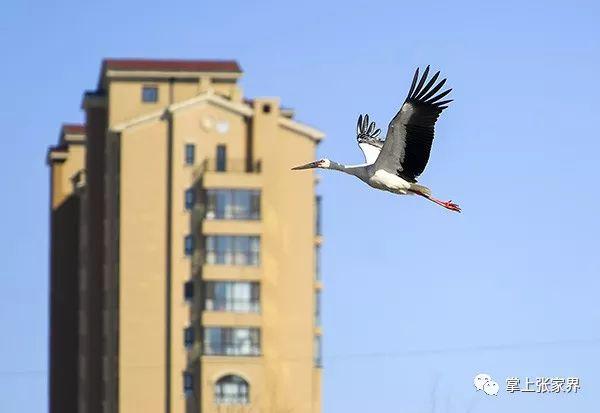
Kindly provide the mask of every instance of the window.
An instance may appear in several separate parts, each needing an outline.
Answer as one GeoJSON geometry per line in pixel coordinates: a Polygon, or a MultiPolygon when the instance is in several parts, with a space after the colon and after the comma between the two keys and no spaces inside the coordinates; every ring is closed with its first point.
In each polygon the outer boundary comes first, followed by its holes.
{"type": "Polygon", "coordinates": [[[315,197],[315,231],[316,235],[322,235],[321,222],[322,202],[322,198],[320,195],[315,197]]]}
{"type": "Polygon", "coordinates": [[[184,241],[185,247],[185,255],[188,256],[192,255],[194,247],[194,239],[193,235],[187,235],[185,238],[185,243],[184,241]]]}
{"type": "Polygon", "coordinates": [[[260,332],[258,328],[241,328],[219,327],[207,327],[204,333],[204,355],[211,355],[246,356],[255,356],[260,355],[260,332]]]}
{"type": "Polygon", "coordinates": [[[221,172],[223,172],[227,170],[226,166],[227,161],[226,152],[226,146],[224,145],[217,145],[216,152],[216,171],[221,172]]]}
{"type": "Polygon", "coordinates": [[[221,189],[215,189],[211,190],[207,190],[205,194],[206,208],[206,219],[228,219],[251,220],[256,220],[260,219],[260,190],[243,190],[221,189]]]}
{"type": "Polygon", "coordinates": [[[153,103],[158,101],[158,87],[156,86],[143,86],[142,89],[142,101],[146,103],[153,103]]]}
{"type": "Polygon", "coordinates": [[[184,285],[184,300],[189,301],[193,300],[194,296],[194,280],[188,280],[184,285]]]}
{"type": "Polygon", "coordinates": [[[243,378],[233,375],[227,375],[218,380],[215,386],[215,404],[249,404],[249,385],[243,378]]]}
{"type": "Polygon", "coordinates": [[[263,113],[267,114],[271,112],[271,106],[268,104],[264,104],[263,107],[263,113]]]}
{"type": "Polygon", "coordinates": [[[195,145],[193,144],[186,144],[185,147],[185,164],[188,165],[193,165],[195,161],[195,145]]]}
{"type": "Polygon", "coordinates": [[[315,323],[316,327],[321,325],[321,292],[322,291],[318,290],[315,293],[315,323]]]}
{"type": "Polygon", "coordinates": [[[235,265],[256,266],[259,264],[260,238],[257,236],[207,236],[205,240],[205,261],[208,264],[223,265],[235,265]]]}
{"type": "Polygon", "coordinates": [[[184,344],[186,348],[192,346],[194,342],[195,336],[194,326],[190,326],[184,329],[184,344]]]}
{"type": "Polygon", "coordinates": [[[195,202],[195,190],[192,188],[185,190],[185,207],[187,210],[191,210],[194,206],[195,202]]]}
{"type": "Polygon", "coordinates": [[[321,280],[321,249],[320,245],[315,245],[315,276],[317,281],[321,280]]]}
{"type": "Polygon", "coordinates": [[[314,341],[314,347],[315,345],[314,352],[315,350],[314,359],[315,365],[318,367],[322,367],[322,340],[320,335],[316,335],[314,341]]]}
{"type": "Polygon", "coordinates": [[[206,282],[205,293],[205,310],[212,311],[224,311],[250,313],[253,312],[259,312],[260,304],[259,292],[260,288],[258,282],[210,282],[206,282]]]}
{"type": "Polygon", "coordinates": [[[192,394],[193,393],[194,379],[193,374],[190,372],[184,372],[184,393],[188,396],[192,394]]]}

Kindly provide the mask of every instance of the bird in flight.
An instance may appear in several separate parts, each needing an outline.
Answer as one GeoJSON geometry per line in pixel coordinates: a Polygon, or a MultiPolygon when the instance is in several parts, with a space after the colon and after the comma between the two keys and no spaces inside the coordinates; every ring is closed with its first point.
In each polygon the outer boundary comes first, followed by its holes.
{"type": "Polygon", "coordinates": [[[337,170],[357,177],[374,188],[402,195],[418,195],[452,211],[461,212],[460,207],[451,201],[442,201],[433,197],[429,188],[418,184],[416,179],[424,170],[428,161],[434,136],[434,125],[440,114],[452,100],[442,100],[452,89],[439,92],[447,80],[437,81],[441,72],[436,73],[428,80],[430,68],[428,65],[419,80],[419,68],[416,69],[409,92],[401,108],[389,124],[385,140],[379,139],[380,129],[376,128],[375,122],[370,121],[368,115],[359,116],[357,126],[357,142],[365,157],[365,163],[358,165],[343,165],[325,158],[303,165],[292,168],[294,170],[317,168],[337,170]]]}

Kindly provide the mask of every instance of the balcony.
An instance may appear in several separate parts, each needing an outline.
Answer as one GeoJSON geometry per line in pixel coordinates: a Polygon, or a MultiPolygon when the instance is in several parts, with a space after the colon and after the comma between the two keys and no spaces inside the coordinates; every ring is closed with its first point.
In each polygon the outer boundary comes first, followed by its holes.
{"type": "Polygon", "coordinates": [[[208,189],[203,191],[202,202],[206,211],[205,218],[211,220],[234,220],[255,221],[260,219],[260,199],[261,191],[258,189],[249,190],[243,189],[230,189],[223,188],[219,189],[208,189]]]}
{"type": "Polygon", "coordinates": [[[260,310],[260,286],[258,282],[223,281],[219,282],[213,282],[207,281],[204,285],[204,311],[223,312],[250,313],[258,313],[260,310]]]}
{"type": "Polygon", "coordinates": [[[211,356],[258,356],[261,354],[260,337],[260,329],[251,327],[206,327],[204,330],[204,355],[211,356]]]}
{"type": "Polygon", "coordinates": [[[225,267],[229,269],[242,268],[260,268],[260,236],[254,235],[218,235],[214,233],[208,234],[204,232],[201,245],[193,250],[192,261],[192,272],[197,272],[201,266],[218,267],[225,267]]]}
{"type": "Polygon", "coordinates": [[[194,176],[198,177],[208,172],[225,173],[235,173],[256,174],[261,172],[261,160],[233,159],[227,159],[223,162],[213,158],[205,158],[199,165],[194,172],[194,176]]]}
{"type": "Polygon", "coordinates": [[[260,160],[250,162],[245,159],[227,159],[226,163],[219,162],[215,159],[205,159],[193,172],[193,181],[205,189],[215,188],[242,189],[259,189],[262,185],[262,165],[260,160]]]}

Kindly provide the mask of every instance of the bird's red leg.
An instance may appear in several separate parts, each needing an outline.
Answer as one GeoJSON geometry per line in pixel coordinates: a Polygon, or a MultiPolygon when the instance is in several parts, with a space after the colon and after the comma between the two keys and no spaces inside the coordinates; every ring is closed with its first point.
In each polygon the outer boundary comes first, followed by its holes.
{"type": "Polygon", "coordinates": [[[456,204],[451,201],[442,201],[435,198],[428,196],[430,197],[425,197],[435,203],[448,209],[460,213],[461,211],[460,207],[456,204]]]}
{"type": "Polygon", "coordinates": [[[454,204],[451,200],[449,201],[442,201],[433,197],[427,193],[416,190],[414,190],[410,191],[425,198],[447,209],[457,212],[461,213],[461,208],[456,204],[454,204]]]}

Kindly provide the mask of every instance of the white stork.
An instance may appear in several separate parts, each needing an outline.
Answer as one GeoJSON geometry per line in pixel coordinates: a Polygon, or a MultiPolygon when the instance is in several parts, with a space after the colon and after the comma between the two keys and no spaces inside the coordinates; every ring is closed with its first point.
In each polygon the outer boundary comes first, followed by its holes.
{"type": "Polygon", "coordinates": [[[416,179],[424,170],[428,161],[434,135],[434,125],[440,114],[452,100],[442,100],[452,89],[438,93],[446,81],[446,78],[435,84],[441,72],[436,72],[428,82],[429,67],[428,65],[419,81],[419,69],[416,70],[408,95],[400,110],[390,122],[385,140],[378,139],[381,130],[376,128],[375,122],[369,122],[369,115],[359,116],[357,127],[357,142],[365,157],[365,163],[358,165],[343,165],[325,158],[303,165],[292,168],[294,170],[318,168],[338,170],[355,176],[374,188],[402,195],[419,195],[439,205],[456,212],[461,212],[460,207],[451,201],[442,201],[433,197],[429,188],[416,183],[416,179]]]}

